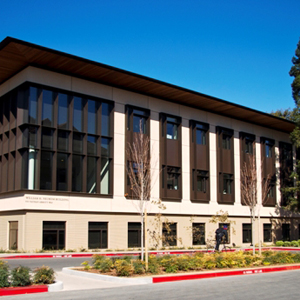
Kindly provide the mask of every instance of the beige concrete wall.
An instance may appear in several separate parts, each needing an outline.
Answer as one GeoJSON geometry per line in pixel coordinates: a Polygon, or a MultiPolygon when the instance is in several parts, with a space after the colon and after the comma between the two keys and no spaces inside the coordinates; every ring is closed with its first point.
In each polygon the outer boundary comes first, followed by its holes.
{"type": "MultiPolygon", "coordinates": [[[[62,221],[66,222],[66,249],[78,250],[82,248],[88,249],[88,222],[108,222],[108,249],[128,249],[128,222],[140,222],[140,216],[137,214],[114,214],[92,213],[75,213],[30,211],[28,212],[2,213],[0,216],[0,224],[3,229],[0,233],[0,248],[4,249],[8,249],[8,221],[19,221],[19,250],[36,251],[42,249],[42,243],[43,221],[62,221]]],[[[210,218],[206,216],[200,216],[194,215],[191,219],[191,216],[163,215],[160,220],[163,222],[172,222],[177,224],[177,247],[183,247],[187,248],[192,246],[192,223],[205,223],[205,240],[213,240],[218,224],[210,223],[210,218]]],[[[262,218],[259,227],[257,221],[255,224],[255,244],[258,244],[258,228],[260,228],[260,238],[263,242],[263,223],[270,224],[272,221],[274,228],[274,232],[280,235],[281,223],[283,221],[291,224],[291,239],[297,238],[297,230],[299,221],[295,219],[287,219],[282,220],[278,219],[262,218]]],[[[231,224],[230,233],[231,237],[230,244],[234,243],[238,246],[248,247],[249,244],[242,244],[242,224],[251,222],[249,217],[232,218],[232,217],[228,220],[236,222],[231,224]]],[[[153,215],[149,215],[147,223],[150,231],[156,230],[156,222],[153,215]]],[[[148,241],[149,247],[153,247],[153,242],[149,236],[148,241]]]]}

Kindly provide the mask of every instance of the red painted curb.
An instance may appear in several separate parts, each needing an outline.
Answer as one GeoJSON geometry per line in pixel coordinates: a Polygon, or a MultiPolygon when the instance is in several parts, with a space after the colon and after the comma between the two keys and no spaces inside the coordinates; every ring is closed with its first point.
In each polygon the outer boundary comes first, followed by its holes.
{"type": "Polygon", "coordinates": [[[227,276],[244,275],[255,274],[264,273],[275,272],[279,271],[292,270],[300,269],[300,265],[296,266],[272,267],[254,269],[236,270],[220,272],[216,272],[199,274],[199,273],[195,274],[177,275],[171,276],[153,277],[152,280],[153,283],[158,283],[176,281],[187,280],[200,279],[216,277],[223,277],[227,276]]]}
{"type": "Polygon", "coordinates": [[[18,287],[14,287],[0,288],[0,296],[18,295],[21,294],[28,294],[37,293],[48,292],[48,286],[46,285],[40,285],[38,286],[34,286],[18,287]]]}

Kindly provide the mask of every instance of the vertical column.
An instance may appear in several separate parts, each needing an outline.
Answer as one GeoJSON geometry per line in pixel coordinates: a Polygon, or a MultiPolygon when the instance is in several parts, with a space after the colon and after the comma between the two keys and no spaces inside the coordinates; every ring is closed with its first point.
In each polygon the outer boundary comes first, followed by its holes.
{"type": "Polygon", "coordinates": [[[235,196],[235,204],[240,205],[241,203],[241,194],[240,175],[240,144],[239,133],[238,131],[234,131],[234,176],[235,196]]]}
{"type": "Polygon", "coordinates": [[[262,179],[261,177],[262,173],[262,169],[261,150],[260,137],[257,136],[256,139],[255,147],[256,153],[255,152],[256,158],[256,162],[257,180],[257,200],[259,205],[263,204],[262,203],[262,179]]]}
{"type": "Polygon", "coordinates": [[[217,154],[216,133],[216,126],[212,125],[210,125],[209,134],[210,164],[210,196],[210,202],[216,204],[217,202],[217,192],[218,188],[217,175],[217,154]]]}
{"type": "Polygon", "coordinates": [[[183,201],[191,199],[190,198],[190,187],[191,189],[190,180],[190,143],[189,120],[185,119],[182,119],[182,146],[181,144],[182,150],[182,199],[183,201]]]}
{"type": "Polygon", "coordinates": [[[114,193],[114,197],[124,197],[125,191],[124,183],[125,181],[125,141],[125,105],[115,102],[114,121],[114,162],[113,167],[114,169],[113,174],[114,174],[113,178],[114,188],[113,187],[114,193]]]}
{"type": "Polygon", "coordinates": [[[160,134],[159,117],[159,113],[157,112],[151,111],[150,116],[150,146],[151,168],[151,199],[155,201],[159,200],[160,194],[159,185],[161,173],[160,175],[160,168],[159,155],[160,151],[159,138],[160,134]]]}

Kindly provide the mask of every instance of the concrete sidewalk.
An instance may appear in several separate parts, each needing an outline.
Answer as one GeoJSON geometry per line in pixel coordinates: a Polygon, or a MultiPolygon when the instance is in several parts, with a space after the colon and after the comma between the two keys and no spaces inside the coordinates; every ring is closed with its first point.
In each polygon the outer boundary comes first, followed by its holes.
{"type": "Polygon", "coordinates": [[[68,274],[61,272],[56,272],[56,280],[64,282],[63,283],[63,291],[76,290],[92,289],[105,288],[113,288],[122,286],[135,285],[134,283],[130,284],[129,283],[113,282],[98,280],[89,278],[85,278],[68,274]]]}

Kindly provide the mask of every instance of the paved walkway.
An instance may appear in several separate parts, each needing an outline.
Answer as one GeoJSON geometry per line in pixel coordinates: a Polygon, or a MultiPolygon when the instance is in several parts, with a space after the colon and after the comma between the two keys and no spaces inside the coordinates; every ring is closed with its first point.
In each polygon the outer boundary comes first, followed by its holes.
{"type": "Polygon", "coordinates": [[[63,283],[63,291],[72,290],[94,289],[101,288],[111,288],[123,286],[128,286],[128,283],[125,284],[117,282],[111,282],[99,280],[85,278],[77,276],[66,274],[62,272],[56,272],[56,280],[64,282],[63,283]]]}

